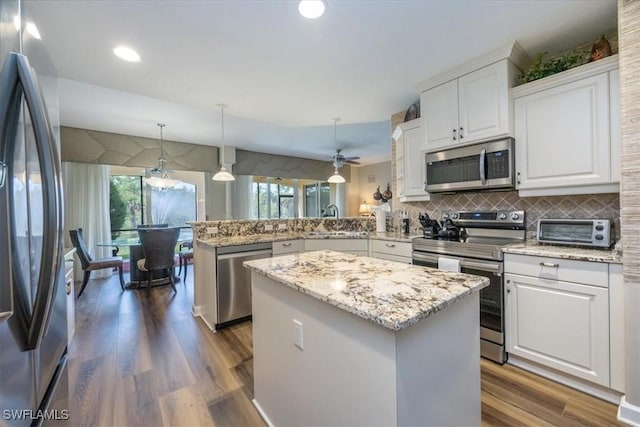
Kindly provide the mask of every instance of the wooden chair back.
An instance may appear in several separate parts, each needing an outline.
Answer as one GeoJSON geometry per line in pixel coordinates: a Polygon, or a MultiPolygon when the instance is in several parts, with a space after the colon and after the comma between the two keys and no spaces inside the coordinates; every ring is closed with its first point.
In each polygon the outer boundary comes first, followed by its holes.
{"type": "Polygon", "coordinates": [[[76,249],[76,252],[80,260],[83,270],[87,268],[92,260],[92,257],[91,257],[84,241],[83,235],[82,228],[77,229],[69,231],[71,240],[73,245],[76,249]]]}
{"type": "Polygon", "coordinates": [[[180,232],[180,227],[172,227],[170,228],[155,228],[139,229],[138,232],[143,249],[145,258],[145,268],[150,271],[171,268],[175,266],[175,248],[180,232]]]}

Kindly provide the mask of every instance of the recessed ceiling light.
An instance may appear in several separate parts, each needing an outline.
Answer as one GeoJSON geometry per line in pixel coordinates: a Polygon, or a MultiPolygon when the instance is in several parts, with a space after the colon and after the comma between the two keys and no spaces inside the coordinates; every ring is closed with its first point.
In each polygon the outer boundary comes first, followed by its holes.
{"type": "Polygon", "coordinates": [[[321,0],[301,0],[298,9],[300,14],[304,17],[310,19],[315,19],[323,15],[325,11],[326,7],[325,1],[321,0]]]}
{"type": "Polygon", "coordinates": [[[138,53],[134,50],[130,48],[123,46],[117,46],[113,51],[115,55],[124,60],[131,62],[137,62],[141,59],[138,53]]]}

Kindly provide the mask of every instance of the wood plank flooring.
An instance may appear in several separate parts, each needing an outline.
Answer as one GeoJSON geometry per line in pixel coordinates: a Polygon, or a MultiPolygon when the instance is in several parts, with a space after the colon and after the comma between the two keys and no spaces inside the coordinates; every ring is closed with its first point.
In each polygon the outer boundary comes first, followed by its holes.
{"type": "MultiPolygon", "coordinates": [[[[169,286],[153,288],[150,294],[133,290],[121,292],[116,276],[105,280],[91,280],[80,300],[76,299],[76,334],[70,347],[70,426],[265,426],[251,403],[253,395],[253,373],[251,323],[246,323],[234,326],[214,334],[199,320],[191,316],[193,293],[191,266],[187,283],[177,283],[178,293],[174,294],[169,286]]],[[[616,422],[616,406],[584,394],[509,365],[501,366],[482,359],[482,426],[608,426],[621,425],[616,422]]]]}

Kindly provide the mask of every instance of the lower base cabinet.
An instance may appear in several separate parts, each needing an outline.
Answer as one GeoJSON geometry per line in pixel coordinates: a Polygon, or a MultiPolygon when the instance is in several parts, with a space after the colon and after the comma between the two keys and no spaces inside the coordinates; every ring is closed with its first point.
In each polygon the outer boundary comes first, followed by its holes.
{"type": "Polygon", "coordinates": [[[508,273],[505,276],[505,290],[506,342],[507,352],[574,376],[606,387],[610,387],[609,305],[608,288],[508,273]]]}
{"type": "Polygon", "coordinates": [[[368,239],[343,239],[334,238],[330,239],[304,239],[304,251],[330,250],[357,255],[368,256],[368,239]]]}

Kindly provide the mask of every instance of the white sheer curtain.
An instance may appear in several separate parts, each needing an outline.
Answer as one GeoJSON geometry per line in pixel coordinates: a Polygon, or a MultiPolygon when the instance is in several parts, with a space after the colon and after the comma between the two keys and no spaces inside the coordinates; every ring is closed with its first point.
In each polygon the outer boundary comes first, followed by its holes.
{"type": "MultiPolygon", "coordinates": [[[[64,173],[63,178],[65,198],[65,231],[68,247],[71,247],[68,230],[82,228],[85,242],[91,256],[97,258],[111,256],[111,247],[96,247],[97,243],[111,240],[110,223],[110,193],[109,166],[103,165],[63,162],[64,173]]],[[[112,272],[108,269],[93,271],[90,278],[107,278],[112,272]]],[[[82,276],[81,268],[76,268],[76,280],[80,280],[82,276]]]]}

